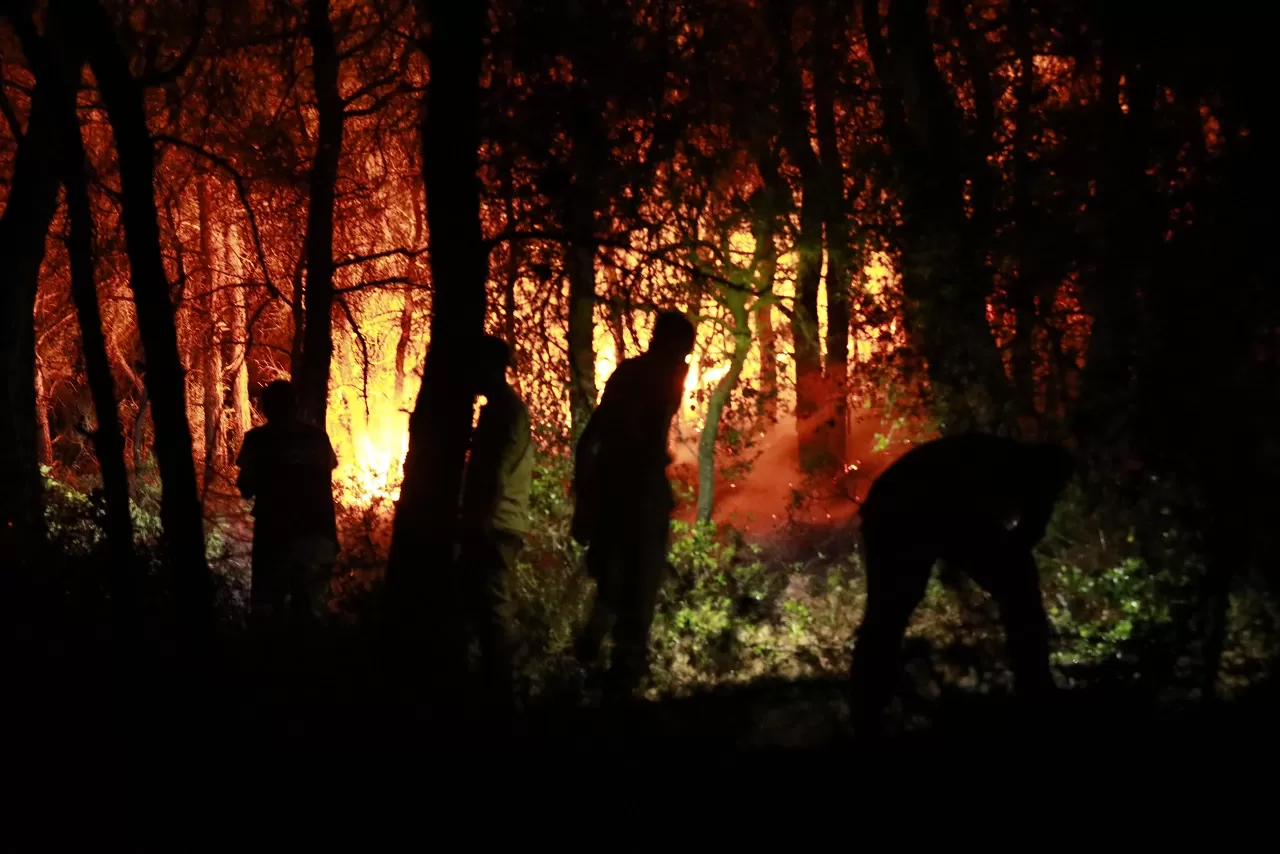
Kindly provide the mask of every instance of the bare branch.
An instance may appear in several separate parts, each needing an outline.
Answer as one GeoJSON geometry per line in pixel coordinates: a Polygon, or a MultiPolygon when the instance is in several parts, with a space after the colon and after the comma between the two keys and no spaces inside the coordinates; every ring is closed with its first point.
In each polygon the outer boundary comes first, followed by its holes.
{"type": "Polygon", "coordinates": [[[363,255],[349,255],[342,260],[334,263],[335,269],[354,265],[389,257],[399,256],[412,259],[429,251],[425,246],[419,249],[411,249],[399,248],[363,255]]]}
{"type": "Polygon", "coordinates": [[[358,284],[335,289],[335,294],[346,294],[396,284],[423,290],[429,290],[428,286],[417,283],[408,277],[395,276],[362,282],[358,284]]]}
{"type": "Polygon", "coordinates": [[[206,28],[208,0],[199,0],[199,4],[196,14],[196,29],[192,38],[183,52],[169,69],[162,70],[150,69],[140,77],[139,83],[144,86],[158,86],[175,81],[183,74],[194,58],[202,42],[206,28]]]}
{"type": "Polygon", "coordinates": [[[272,296],[292,305],[292,301],[285,297],[270,280],[270,273],[254,211],[250,203],[242,178],[230,161],[194,143],[164,135],[158,135],[153,138],[158,142],[189,150],[212,162],[228,174],[232,179],[239,199],[245,210],[249,223],[256,255],[262,268],[264,283],[272,296]]]}
{"type": "Polygon", "coordinates": [[[15,140],[21,139],[24,134],[21,122],[10,100],[2,87],[0,87],[0,110],[10,128],[15,140]]]}
{"type": "Polygon", "coordinates": [[[340,293],[337,298],[352,329],[356,336],[362,352],[362,397],[364,405],[366,420],[370,417],[368,394],[369,357],[367,342],[345,298],[340,293]]]}

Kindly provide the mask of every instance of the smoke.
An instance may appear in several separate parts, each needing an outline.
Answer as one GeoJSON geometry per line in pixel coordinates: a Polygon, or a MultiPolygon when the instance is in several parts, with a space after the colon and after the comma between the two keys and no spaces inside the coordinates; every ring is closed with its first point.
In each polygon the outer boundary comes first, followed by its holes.
{"type": "MultiPolygon", "coordinates": [[[[906,449],[897,445],[877,451],[884,442],[876,437],[889,434],[888,426],[875,418],[852,419],[845,432],[845,461],[814,472],[802,471],[800,451],[802,440],[808,442],[823,424],[835,416],[833,411],[825,409],[799,423],[793,415],[787,415],[763,431],[746,457],[748,465],[739,465],[735,474],[726,474],[738,460],[718,457],[714,521],[736,528],[759,542],[784,537],[788,531],[837,528],[855,524],[858,507],[875,477],[906,449]]],[[[673,445],[671,477],[697,490],[696,445],[681,440],[673,445]]],[[[680,508],[677,517],[689,522],[695,517],[692,503],[680,508]]]]}

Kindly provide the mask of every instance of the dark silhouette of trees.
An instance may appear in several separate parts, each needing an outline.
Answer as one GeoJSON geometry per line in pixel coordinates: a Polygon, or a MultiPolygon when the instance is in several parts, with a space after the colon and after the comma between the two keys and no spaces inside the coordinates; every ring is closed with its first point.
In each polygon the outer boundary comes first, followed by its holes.
{"type": "MultiPolygon", "coordinates": [[[[91,437],[102,478],[105,505],[104,526],[110,558],[111,595],[116,637],[126,648],[138,639],[141,622],[140,592],[134,559],[134,530],[130,508],[129,483],[123,432],[98,299],[95,270],[94,223],[89,197],[87,162],[82,140],[76,93],[81,81],[83,61],[58,32],[62,22],[55,17],[50,22],[53,47],[38,64],[41,73],[56,81],[59,131],[58,148],[62,155],[62,175],[68,223],[67,249],[70,267],[71,289],[84,354],[86,378],[91,391],[96,423],[91,437]]],[[[34,43],[38,37],[28,33],[26,40],[34,43]]]]}
{"type": "MultiPolygon", "coordinates": [[[[46,236],[56,208],[59,181],[56,80],[37,79],[31,94],[30,114],[25,131],[11,121],[11,130],[20,137],[14,157],[13,176],[0,225],[0,257],[7,268],[0,302],[0,358],[4,367],[0,395],[0,479],[6,485],[0,492],[0,551],[24,561],[38,554],[44,537],[43,489],[39,465],[35,380],[36,361],[34,315],[40,268],[45,254],[46,236]]],[[[21,25],[24,11],[6,5],[3,10],[11,20],[21,25]]]]}
{"type": "MultiPolygon", "coordinates": [[[[425,43],[431,69],[422,118],[423,165],[433,288],[430,345],[421,386],[410,421],[410,438],[387,572],[388,583],[411,614],[424,615],[427,604],[437,624],[451,621],[457,612],[451,575],[452,549],[464,463],[471,426],[474,395],[468,372],[473,350],[483,332],[488,257],[480,223],[480,184],[477,172],[480,140],[480,67],[487,4],[423,4],[419,5],[429,30],[425,43]]],[[[459,651],[451,648],[443,653],[451,666],[459,651]]]]}
{"type": "Polygon", "coordinates": [[[204,535],[190,429],[186,414],[183,369],[164,263],[154,189],[154,150],[145,112],[143,82],[134,77],[125,54],[114,36],[114,26],[96,0],[67,0],[56,7],[76,46],[85,52],[101,92],[116,141],[120,167],[122,213],[138,327],[147,360],[145,379],[155,430],[155,450],[163,484],[162,517],[167,554],[183,631],[196,641],[210,628],[212,588],[204,548],[204,535]]]}

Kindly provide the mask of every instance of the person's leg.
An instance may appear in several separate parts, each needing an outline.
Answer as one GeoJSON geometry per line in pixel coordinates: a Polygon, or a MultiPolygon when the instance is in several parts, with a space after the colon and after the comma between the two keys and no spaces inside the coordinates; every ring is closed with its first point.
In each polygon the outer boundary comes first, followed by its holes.
{"type": "Polygon", "coordinates": [[[879,733],[882,713],[892,696],[898,674],[902,643],[911,615],[923,597],[936,556],[933,550],[912,542],[906,533],[869,525],[863,529],[864,552],[867,581],[866,609],[856,636],[850,675],[850,704],[855,729],[861,736],[879,733]]]}
{"type": "Polygon", "coordinates": [[[463,570],[473,574],[473,604],[471,617],[481,652],[481,668],[487,692],[494,701],[508,706],[512,701],[513,659],[509,637],[502,613],[505,597],[505,578],[514,570],[515,558],[522,544],[520,537],[495,531],[478,544],[475,562],[469,566],[463,566],[463,570]]]}
{"type": "Polygon", "coordinates": [[[332,571],[337,555],[337,546],[331,541],[321,537],[299,539],[291,544],[289,566],[290,611],[295,625],[310,626],[321,620],[328,609],[332,571]]]}
{"type": "Polygon", "coordinates": [[[637,520],[637,535],[620,556],[620,591],[617,621],[614,630],[614,648],[609,677],[610,693],[618,697],[631,696],[648,674],[648,644],[658,596],[665,574],[669,534],[669,520],[664,516],[645,520],[637,520]]]}
{"type": "Polygon", "coordinates": [[[250,620],[256,630],[264,630],[277,622],[282,615],[287,589],[287,583],[281,564],[281,550],[277,541],[264,532],[255,531],[252,547],[252,560],[250,602],[250,620]]]}
{"type": "Polygon", "coordinates": [[[1053,691],[1054,684],[1049,664],[1049,627],[1040,591],[1038,571],[1032,554],[1024,549],[1005,542],[992,550],[986,562],[975,562],[967,571],[996,601],[1006,633],[1011,665],[1014,672],[1017,692],[1031,699],[1043,698],[1053,691]]]}
{"type": "Polygon", "coordinates": [[[615,543],[598,533],[590,545],[586,557],[588,573],[596,582],[596,593],[588,618],[575,643],[575,655],[581,666],[589,670],[596,664],[603,641],[614,627],[618,605],[619,590],[618,569],[618,549],[615,543]]]}

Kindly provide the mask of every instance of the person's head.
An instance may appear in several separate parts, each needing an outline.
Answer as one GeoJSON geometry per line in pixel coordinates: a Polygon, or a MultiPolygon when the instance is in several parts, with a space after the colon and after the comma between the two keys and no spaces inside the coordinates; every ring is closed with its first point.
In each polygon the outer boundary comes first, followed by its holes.
{"type": "Polygon", "coordinates": [[[666,360],[675,363],[684,363],[692,352],[695,342],[695,327],[682,313],[674,311],[664,311],[658,315],[648,350],[666,360]]]}
{"type": "Polygon", "coordinates": [[[506,373],[510,360],[510,349],[503,339],[486,335],[481,339],[477,352],[476,375],[477,390],[480,394],[489,395],[501,388],[506,383],[506,373]]]}
{"type": "Polygon", "coordinates": [[[271,382],[262,389],[260,397],[262,411],[269,422],[290,420],[296,417],[296,401],[293,387],[290,381],[281,379],[271,382]]]}

